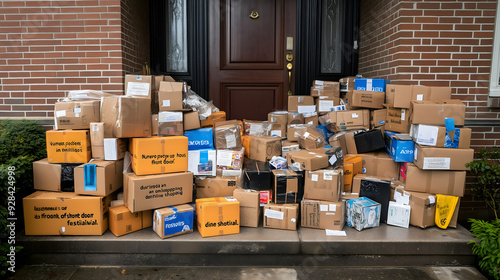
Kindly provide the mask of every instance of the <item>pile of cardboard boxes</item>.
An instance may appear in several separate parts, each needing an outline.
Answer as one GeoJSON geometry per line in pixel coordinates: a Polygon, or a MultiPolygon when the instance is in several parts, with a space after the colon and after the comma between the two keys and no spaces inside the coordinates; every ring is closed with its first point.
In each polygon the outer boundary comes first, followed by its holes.
{"type": "MultiPolygon", "coordinates": [[[[23,199],[26,235],[101,235],[108,229],[117,236],[150,227],[162,238],[198,231],[203,237],[239,233],[241,226],[296,230],[298,226],[340,231],[346,224],[360,230],[384,223],[402,227],[417,226],[423,228],[435,225],[436,195],[464,196],[466,163],[473,160],[473,150],[469,148],[471,131],[464,127],[465,106],[458,100],[451,100],[451,88],[397,85],[386,84],[385,80],[348,77],[338,81],[314,81],[309,95],[289,96],[288,111],[269,112],[267,121],[243,120],[227,120],[224,112],[202,102],[203,110],[186,101],[190,98],[196,98],[184,85],[167,76],[149,76],[127,75],[125,79],[125,96],[81,96],[55,103],[55,129],[46,132],[47,158],[33,163],[35,192],[23,199]]],[[[457,206],[449,227],[456,227],[457,206]]]]}

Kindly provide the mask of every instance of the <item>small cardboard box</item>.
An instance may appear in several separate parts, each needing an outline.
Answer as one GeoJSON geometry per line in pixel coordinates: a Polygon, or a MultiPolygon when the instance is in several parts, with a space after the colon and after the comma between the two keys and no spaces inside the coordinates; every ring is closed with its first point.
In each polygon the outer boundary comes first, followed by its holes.
{"type": "Polygon", "coordinates": [[[289,96],[288,99],[288,112],[297,113],[309,112],[310,108],[314,107],[315,108],[311,111],[315,111],[316,109],[314,101],[314,98],[311,96],[293,95],[295,96],[289,96]]]}
{"type": "Polygon", "coordinates": [[[187,204],[182,204],[180,205],[174,206],[158,209],[155,210],[153,216],[153,230],[163,239],[179,235],[193,232],[194,224],[194,211],[193,207],[187,204]]]}
{"type": "Polygon", "coordinates": [[[105,156],[104,159],[107,160],[118,160],[123,159],[128,149],[128,139],[124,138],[104,138],[104,152],[105,156]]]}
{"type": "Polygon", "coordinates": [[[425,170],[469,170],[469,168],[465,167],[465,164],[473,161],[474,155],[474,149],[452,149],[444,148],[424,147],[417,144],[415,148],[414,157],[414,164],[418,167],[425,170]]]}
{"type": "Polygon", "coordinates": [[[352,189],[353,179],[355,175],[360,174],[363,172],[363,161],[361,157],[357,156],[347,156],[344,160],[344,167],[343,171],[344,175],[344,186],[343,190],[346,191],[350,192],[352,189]]]}
{"type": "Polygon", "coordinates": [[[293,166],[298,168],[301,170],[305,170],[312,171],[328,167],[329,166],[328,157],[326,154],[322,154],[305,150],[298,150],[300,151],[295,151],[287,153],[287,162],[289,166],[293,166]]]}
{"type": "Polygon", "coordinates": [[[158,114],[153,114],[152,117],[152,135],[154,136],[158,136],[158,114]]]}
{"type": "Polygon", "coordinates": [[[299,204],[278,204],[270,203],[264,206],[263,228],[270,228],[290,230],[297,230],[299,211],[299,204]]]}
{"type": "Polygon", "coordinates": [[[353,107],[366,108],[376,109],[380,109],[384,108],[385,96],[385,92],[371,91],[354,90],[350,96],[349,101],[349,105],[353,107]]]}
{"type": "Polygon", "coordinates": [[[75,193],[79,194],[99,196],[106,196],[121,188],[123,185],[123,166],[124,162],[123,160],[113,161],[96,160],[89,163],[76,167],[74,171],[75,181],[75,193]]]}
{"type": "Polygon", "coordinates": [[[214,124],[217,122],[221,122],[226,121],[226,114],[224,111],[221,111],[213,113],[204,120],[201,120],[201,127],[204,128],[214,128],[214,124]]]}
{"type": "Polygon", "coordinates": [[[309,126],[303,131],[299,132],[299,144],[301,148],[306,149],[317,149],[321,147],[324,147],[326,143],[324,133],[314,128],[314,126],[309,126]]]}
{"type": "Polygon", "coordinates": [[[298,136],[298,132],[300,129],[300,128],[302,125],[291,124],[293,125],[287,125],[287,140],[291,142],[298,142],[299,138],[298,136]]]}
{"type": "Polygon", "coordinates": [[[386,151],[388,155],[390,155],[395,162],[413,162],[414,156],[414,143],[411,137],[407,134],[399,134],[387,131],[386,132],[385,137],[386,147],[386,151]]]}
{"type": "Polygon", "coordinates": [[[329,166],[335,168],[340,167],[343,163],[343,152],[341,147],[334,147],[330,145],[325,147],[317,149],[312,149],[308,151],[322,154],[326,154],[328,157],[329,166]]]}
{"type": "Polygon", "coordinates": [[[193,172],[194,175],[212,176],[216,176],[216,149],[202,149],[198,150],[188,150],[188,171],[193,172]]]}
{"type": "Polygon", "coordinates": [[[192,202],[193,194],[193,174],[190,172],[182,172],[179,173],[139,176],[132,173],[127,173],[123,174],[124,198],[125,206],[133,213],[140,211],[162,208],[169,206],[192,202]]]}
{"type": "Polygon", "coordinates": [[[104,123],[100,122],[94,122],[90,123],[90,134],[92,158],[97,159],[103,159],[105,155],[104,150],[104,123]]]}
{"type": "Polygon", "coordinates": [[[327,81],[315,80],[314,82],[313,80],[313,85],[311,88],[310,95],[314,97],[319,97],[323,96],[332,97],[340,97],[340,84],[339,82],[327,81]]]}
{"type": "Polygon", "coordinates": [[[47,158],[33,162],[33,181],[34,189],[38,190],[53,191],[59,191],[74,192],[74,168],[81,164],[49,164],[47,158]]]}
{"type": "Polygon", "coordinates": [[[153,87],[153,80],[152,76],[148,75],[125,75],[125,93],[127,96],[142,97],[151,98],[151,94],[153,87]]]}
{"type": "Polygon", "coordinates": [[[160,84],[160,88],[158,94],[158,98],[159,110],[160,112],[165,111],[179,111],[183,109],[182,96],[183,82],[171,82],[161,81],[160,84]]]}
{"type": "Polygon", "coordinates": [[[288,116],[287,123],[288,125],[297,124],[304,124],[305,119],[303,114],[302,113],[298,113],[288,112],[288,116]]]}
{"type": "Polygon", "coordinates": [[[278,111],[274,112],[268,113],[268,123],[273,123],[280,124],[286,127],[286,126],[288,123],[288,112],[286,111],[278,111]]]}
{"type": "Polygon", "coordinates": [[[243,189],[266,190],[270,190],[272,186],[273,182],[273,176],[268,163],[263,162],[250,159],[245,159],[243,173],[242,177],[243,181],[243,189]]]}
{"type": "Polygon", "coordinates": [[[385,143],[383,135],[381,130],[375,129],[373,130],[365,131],[354,135],[355,145],[356,143],[356,149],[359,154],[364,153],[376,151],[385,148],[385,143]]]}
{"type": "Polygon", "coordinates": [[[373,153],[368,153],[359,155],[363,158],[363,170],[365,175],[392,178],[399,179],[399,167],[397,163],[388,155],[384,152],[375,152],[373,153]]]}
{"type": "Polygon", "coordinates": [[[466,173],[465,171],[442,171],[422,170],[410,163],[402,167],[401,176],[400,180],[405,183],[405,190],[410,191],[449,195],[452,195],[462,197],[464,196],[466,173]]]}
{"type": "Polygon", "coordinates": [[[284,158],[287,158],[287,154],[290,152],[294,151],[298,151],[300,148],[298,143],[297,142],[293,142],[286,140],[288,141],[282,141],[282,152],[281,156],[284,158]]]}
{"type": "Polygon", "coordinates": [[[304,179],[302,175],[291,170],[272,170],[274,178],[273,183],[273,203],[299,203],[303,196],[304,179]]]}
{"type": "Polygon", "coordinates": [[[370,125],[371,129],[380,127],[385,125],[386,121],[387,109],[380,109],[378,110],[374,110],[370,112],[370,125]]]}
{"type": "Polygon", "coordinates": [[[101,122],[105,123],[104,129],[106,138],[120,138],[143,137],[150,137],[152,132],[151,127],[151,100],[146,98],[136,98],[121,96],[115,97],[107,97],[102,99],[101,110],[101,122]]]}
{"type": "Polygon", "coordinates": [[[281,156],[281,137],[261,136],[253,136],[250,141],[250,159],[266,162],[270,160],[274,156],[281,156]]]}
{"type": "Polygon", "coordinates": [[[304,198],[307,199],[325,200],[326,201],[336,202],[340,200],[341,193],[343,189],[343,169],[338,169],[336,170],[326,170],[308,171],[305,173],[304,192],[304,198]]]}
{"type": "Polygon", "coordinates": [[[184,131],[193,130],[201,128],[199,113],[198,111],[193,111],[191,112],[184,112],[183,121],[184,127],[184,131]]]}
{"type": "Polygon", "coordinates": [[[368,91],[385,92],[386,90],[386,80],[384,79],[372,79],[360,78],[356,78],[354,82],[354,90],[368,91]]]}
{"type": "Polygon", "coordinates": [[[244,155],[244,147],[239,150],[217,150],[217,174],[221,174],[224,176],[241,176],[241,171],[243,167],[244,155]]]}
{"type": "Polygon", "coordinates": [[[170,137],[138,138],[133,138],[130,142],[129,150],[132,155],[132,168],[137,175],[143,175],[169,173],[188,171],[188,138],[183,136],[172,136],[170,137]]]}
{"type": "Polygon", "coordinates": [[[158,135],[167,136],[181,136],[184,134],[183,123],[183,112],[178,112],[162,111],[164,112],[159,112],[158,117],[158,135]]]}
{"type": "Polygon", "coordinates": [[[378,203],[368,198],[364,197],[360,197],[346,201],[347,215],[347,220],[346,224],[353,227],[359,231],[368,228],[378,227],[380,225],[381,205],[378,203]]]}
{"type": "Polygon", "coordinates": [[[465,104],[463,104],[461,100],[451,99],[450,100],[434,101],[411,101],[412,112],[411,123],[414,124],[441,125],[445,125],[445,119],[450,118],[454,118],[454,124],[458,126],[463,126],[465,118],[465,104]]]}
{"type": "Polygon", "coordinates": [[[301,203],[301,226],[305,227],[323,229],[338,230],[342,230],[345,223],[345,201],[336,202],[313,200],[303,200],[301,203]]]}
{"type": "Polygon", "coordinates": [[[91,154],[90,135],[89,130],[71,130],[59,131],[51,130],[46,132],[46,136],[47,158],[49,163],[87,163],[91,158],[91,154]]]}
{"type": "Polygon", "coordinates": [[[410,128],[410,124],[409,119],[411,115],[411,109],[395,108],[396,107],[387,106],[387,113],[385,127],[383,127],[387,130],[402,133],[409,133],[410,128]]]}
{"type": "Polygon", "coordinates": [[[215,145],[216,149],[238,149],[242,147],[241,137],[240,126],[236,120],[220,122],[215,123],[214,133],[215,137],[215,145]]]}
{"type": "Polygon", "coordinates": [[[112,196],[103,197],[87,196],[83,196],[72,193],[38,191],[22,199],[23,203],[25,230],[25,235],[102,235],[108,228],[108,209],[112,196]]]}
{"type": "Polygon", "coordinates": [[[188,138],[188,149],[190,150],[207,149],[212,149],[214,148],[213,137],[213,129],[211,128],[203,128],[194,130],[186,131],[185,130],[184,136],[188,138]]]}
{"type": "Polygon", "coordinates": [[[431,227],[435,225],[436,198],[436,196],[429,193],[410,192],[409,205],[412,209],[410,215],[410,225],[417,226],[423,228],[431,227]]]}
{"type": "Polygon", "coordinates": [[[57,102],[55,104],[55,110],[54,114],[55,118],[55,130],[76,129],[88,129],[91,122],[100,122],[100,100],[92,100],[90,101],[79,101],[57,102]]]}
{"type": "Polygon", "coordinates": [[[469,128],[457,128],[453,130],[448,133],[446,131],[446,127],[442,126],[434,126],[419,124],[415,125],[411,125],[411,135],[415,143],[425,146],[429,146],[451,148],[466,149],[470,148],[471,136],[472,130],[469,128]]]}
{"type": "Polygon", "coordinates": [[[264,133],[263,126],[263,121],[258,121],[243,119],[243,135],[261,135],[264,133]]]}
{"type": "Polygon", "coordinates": [[[272,123],[270,124],[271,130],[268,132],[266,132],[268,136],[276,136],[282,138],[286,138],[287,129],[287,125],[285,124],[276,123],[272,123]]]}
{"type": "Polygon", "coordinates": [[[358,154],[356,147],[356,143],[354,139],[354,133],[352,132],[346,132],[346,133],[339,136],[338,139],[338,143],[341,148],[344,155],[351,154],[358,154]]]}
{"type": "Polygon", "coordinates": [[[240,214],[241,226],[252,227],[258,227],[259,223],[260,213],[260,192],[253,190],[235,189],[232,196],[240,202],[240,214]]]}
{"type": "Polygon", "coordinates": [[[240,187],[241,183],[241,178],[236,176],[232,177],[228,176],[217,176],[215,177],[197,178],[195,182],[196,188],[196,194],[197,198],[202,198],[225,197],[232,196],[235,189],[240,187]]]}
{"type": "Polygon", "coordinates": [[[398,203],[391,201],[389,203],[388,209],[387,224],[405,228],[408,228],[410,223],[411,210],[411,206],[407,205],[398,204],[398,203]]]}
{"type": "Polygon", "coordinates": [[[214,198],[207,198],[197,199],[196,202],[197,227],[202,237],[218,236],[221,235],[235,234],[240,232],[240,202],[231,197],[218,197],[214,198]]]}
{"type": "Polygon", "coordinates": [[[128,208],[123,205],[118,206],[114,206],[109,208],[109,228],[112,233],[116,236],[122,236],[126,234],[140,230],[152,226],[152,211],[150,210],[143,211],[141,212],[131,213],[128,208]]]}

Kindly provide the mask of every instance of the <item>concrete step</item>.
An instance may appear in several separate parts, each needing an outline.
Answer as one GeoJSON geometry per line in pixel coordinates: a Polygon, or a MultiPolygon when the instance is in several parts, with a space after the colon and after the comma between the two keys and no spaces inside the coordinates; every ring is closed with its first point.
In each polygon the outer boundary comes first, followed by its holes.
{"type": "Polygon", "coordinates": [[[241,234],[204,238],[197,232],[162,240],[149,228],[116,238],[109,230],[103,236],[19,236],[18,240],[23,246],[29,264],[112,266],[117,265],[162,266],[183,266],[188,265],[211,266],[287,266],[302,265],[325,266],[388,266],[473,265],[475,260],[468,242],[473,238],[470,232],[460,226],[456,229],[441,230],[435,227],[426,229],[411,227],[407,229],[385,225],[359,232],[352,228],[345,227],[346,237],[326,236],[324,230],[302,228],[297,231],[293,231],[259,228],[241,228],[241,234]]]}

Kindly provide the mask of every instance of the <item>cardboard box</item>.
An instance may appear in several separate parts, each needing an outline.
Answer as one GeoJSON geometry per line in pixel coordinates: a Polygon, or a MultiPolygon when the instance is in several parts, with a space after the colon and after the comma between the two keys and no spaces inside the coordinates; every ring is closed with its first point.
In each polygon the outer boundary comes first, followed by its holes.
{"type": "Polygon", "coordinates": [[[158,98],[159,110],[160,112],[165,111],[179,111],[183,109],[182,96],[183,86],[183,82],[168,82],[162,81],[164,82],[160,82],[160,88],[158,94],[158,98]]]}
{"type": "Polygon", "coordinates": [[[299,204],[278,204],[270,203],[264,206],[263,228],[270,228],[290,230],[297,230],[298,219],[299,209],[299,204]]]}
{"type": "Polygon", "coordinates": [[[349,156],[344,159],[344,166],[343,170],[344,176],[344,186],[343,191],[345,191],[349,192],[352,190],[353,180],[354,176],[363,172],[363,162],[361,157],[357,156],[349,156]]]}
{"type": "Polygon", "coordinates": [[[244,135],[242,136],[241,137],[242,143],[244,150],[244,155],[249,158],[250,156],[250,151],[251,137],[252,139],[253,135],[244,135]]]}
{"type": "Polygon", "coordinates": [[[340,89],[341,92],[346,92],[352,90],[354,90],[355,77],[346,77],[339,79],[340,89]]]}
{"type": "Polygon", "coordinates": [[[270,190],[272,186],[273,182],[273,176],[268,163],[263,162],[250,159],[245,159],[243,173],[242,177],[243,183],[243,189],[266,190],[270,190]]]}
{"type": "Polygon", "coordinates": [[[125,206],[133,213],[146,210],[162,208],[169,206],[192,202],[193,194],[193,174],[190,172],[182,172],[179,173],[139,176],[132,173],[127,173],[123,174],[124,198],[125,206]]]}
{"type": "Polygon", "coordinates": [[[369,129],[370,125],[370,114],[369,110],[363,110],[339,111],[334,112],[330,112],[328,115],[329,120],[327,120],[328,125],[327,128],[330,127],[329,130],[336,132],[336,131],[349,130],[365,129],[369,129]]]}
{"type": "Polygon", "coordinates": [[[411,115],[411,109],[406,109],[398,108],[387,106],[386,110],[387,110],[386,122],[384,128],[387,130],[402,133],[409,133],[410,127],[410,123],[409,119],[411,115]]]}
{"type": "Polygon", "coordinates": [[[338,230],[342,230],[345,223],[345,201],[336,202],[313,200],[303,200],[301,203],[301,226],[305,227],[323,229],[338,230]]]}
{"type": "Polygon", "coordinates": [[[125,154],[128,150],[128,139],[124,138],[104,138],[104,152],[105,156],[104,159],[107,160],[119,160],[124,158],[125,154]]]}
{"type": "Polygon", "coordinates": [[[71,130],[59,131],[51,130],[46,132],[46,136],[47,158],[49,163],[87,163],[91,158],[91,154],[90,135],[89,130],[71,130]]]}
{"type": "Polygon", "coordinates": [[[243,135],[262,135],[264,132],[263,127],[263,123],[262,121],[258,121],[243,119],[243,135]]]}
{"type": "Polygon", "coordinates": [[[152,76],[148,75],[125,75],[125,94],[128,96],[140,97],[145,98],[151,98],[151,94],[153,87],[153,80],[152,76]]]}
{"type": "Polygon", "coordinates": [[[270,160],[274,156],[281,156],[281,137],[261,136],[253,136],[250,141],[250,159],[266,162],[270,160]]]}
{"type": "Polygon", "coordinates": [[[327,81],[315,80],[314,82],[313,80],[313,85],[311,88],[310,95],[314,97],[334,97],[339,98],[340,96],[340,83],[331,81],[327,81]]]}
{"type": "Polygon", "coordinates": [[[368,198],[364,197],[360,197],[346,201],[347,215],[347,220],[346,224],[353,227],[359,231],[368,228],[378,227],[380,225],[381,205],[378,203],[368,198]]]}
{"type": "Polygon", "coordinates": [[[386,90],[386,80],[384,79],[372,79],[360,78],[356,78],[354,82],[354,90],[368,91],[385,92],[386,90]]]}
{"type": "Polygon", "coordinates": [[[316,148],[324,147],[326,143],[325,137],[322,131],[320,131],[312,126],[309,126],[303,131],[298,132],[299,136],[299,144],[301,148],[306,149],[318,149],[316,148]]]}
{"type": "Polygon", "coordinates": [[[158,114],[153,114],[152,117],[152,135],[154,136],[158,136],[158,114]]]}
{"type": "Polygon", "coordinates": [[[422,170],[410,163],[402,170],[400,180],[405,183],[405,190],[437,194],[452,195],[462,197],[464,196],[466,173],[465,171],[440,171],[422,170]]]}
{"type": "Polygon", "coordinates": [[[184,112],[183,121],[184,127],[184,131],[192,130],[201,128],[199,113],[198,111],[193,111],[191,112],[184,112]]]}
{"type": "Polygon", "coordinates": [[[288,96],[288,112],[297,113],[312,112],[316,111],[315,103],[314,102],[314,98],[311,96],[294,95],[292,96],[288,96]]]}
{"type": "Polygon", "coordinates": [[[217,122],[222,122],[226,121],[226,114],[224,111],[221,111],[213,113],[204,120],[201,120],[201,127],[204,128],[214,128],[214,124],[217,122]]]}
{"type": "Polygon", "coordinates": [[[446,127],[442,126],[434,126],[419,124],[411,125],[411,135],[415,143],[425,146],[429,146],[449,148],[467,149],[470,148],[471,135],[472,131],[470,128],[458,128],[451,130],[448,134],[446,131],[446,127]]]}
{"type": "Polygon", "coordinates": [[[124,160],[114,161],[95,160],[90,163],[76,167],[74,171],[75,181],[75,193],[79,194],[99,196],[106,196],[114,192],[123,186],[123,166],[124,160]]]}
{"type": "Polygon", "coordinates": [[[202,198],[225,197],[232,196],[235,189],[241,187],[241,177],[221,176],[217,176],[215,177],[197,178],[195,182],[196,188],[196,194],[197,198],[202,198]]]}
{"type": "Polygon", "coordinates": [[[304,194],[304,199],[312,199],[328,201],[333,202],[337,202],[340,200],[340,196],[343,189],[343,169],[338,169],[336,170],[326,170],[308,171],[305,173],[304,194]]]}
{"type": "Polygon", "coordinates": [[[100,122],[93,122],[91,123],[90,124],[90,134],[91,150],[92,158],[99,159],[103,159],[105,155],[104,152],[104,123],[100,122]]]}
{"type": "Polygon", "coordinates": [[[268,113],[268,123],[272,124],[270,123],[280,124],[285,127],[288,123],[288,112],[286,111],[276,111],[274,112],[268,113]]]}
{"type": "Polygon", "coordinates": [[[358,154],[356,146],[356,143],[354,139],[354,133],[352,132],[346,132],[338,137],[338,143],[340,146],[342,150],[344,155],[351,154],[358,154]]]}
{"type": "Polygon", "coordinates": [[[74,168],[80,164],[49,164],[47,158],[33,162],[33,185],[35,190],[57,191],[74,192],[74,168]]]}
{"type": "Polygon", "coordinates": [[[120,236],[146,228],[151,227],[152,225],[152,211],[150,210],[135,213],[131,213],[128,208],[123,205],[118,206],[114,206],[109,208],[109,228],[112,233],[116,236],[120,236]]]}
{"type": "Polygon", "coordinates": [[[319,122],[319,118],[316,112],[314,113],[312,113],[304,114],[304,124],[312,125],[314,126],[318,126],[319,122]]]}
{"type": "Polygon", "coordinates": [[[378,110],[374,110],[370,112],[370,127],[371,129],[379,127],[384,126],[386,122],[387,109],[380,109],[378,110]]]}
{"type": "Polygon", "coordinates": [[[169,137],[139,138],[131,138],[129,150],[132,155],[132,168],[137,175],[143,175],[169,173],[188,171],[188,138],[183,136],[173,136],[169,137]]]}
{"type": "Polygon", "coordinates": [[[23,203],[25,230],[25,235],[102,235],[108,228],[108,209],[112,196],[105,197],[83,196],[72,193],[38,191],[22,199],[23,203]]]}
{"type": "Polygon", "coordinates": [[[340,98],[336,97],[332,97],[322,96],[318,98],[317,98],[315,102],[316,106],[316,111],[322,113],[328,112],[335,111],[335,106],[339,106],[340,104],[340,98]]]}
{"type": "Polygon", "coordinates": [[[240,126],[236,120],[230,120],[232,121],[217,122],[214,129],[215,139],[215,145],[216,149],[238,149],[242,147],[241,139],[240,126]]]}
{"type": "Polygon", "coordinates": [[[346,155],[344,158],[344,163],[353,163],[354,165],[354,170],[353,168],[354,175],[363,173],[363,160],[361,156],[355,155],[346,155]]]}
{"type": "Polygon", "coordinates": [[[244,150],[243,148],[239,150],[217,150],[217,174],[221,174],[224,176],[237,176],[241,175],[241,171],[243,167],[244,155],[244,150]]]}
{"type": "Polygon", "coordinates": [[[386,132],[385,137],[386,147],[386,151],[388,155],[390,155],[395,162],[413,162],[414,154],[414,143],[411,137],[407,134],[399,134],[387,131],[386,132]]]}
{"type": "Polygon", "coordinates": [[[321,154],[305,150],[298,150],[300,151],[295,151],[287,153],[287,160],[288,166],[292,166],[301,170],[305,170],[312,171],[328,167],[329,166],[328,157],[326,154],[321,154]]]}
{"type": "Polygon", "coordinates": [[[358,153],[366,153],[376,151],[385,148],[385,143],[383,135],[381,131],[377,129],[373,129],[375,130],[371,130],[355,134],[354,138],[356,145],[356,149],[358,153]]]}
{"type": "Polygon", "coordinates": [[[386,96],[386,103],[391,106],[397,108],[410,108],[411,104],[411,101],[433,101],[446,100],[451,99],[451,88],[447,87],[431,87],[411,85],[387,85],[386,96]]]}
{"type": "Polygon", "coordinates": [[[282,141],[282,152],[281,157],[286,158],[287,158],[287,154],[292,151],[298,151],[300,148],[298,143],[296,142],[286,141],[282,141]]]}
{"type": "Polygon", "coordinates": [[[298,142],[299,138],[298,136],[298,132],[303,129],[304,129],[303,125],[298,125],[294,124],[292,125],[288,125],[287,128],[287,140],[291,142],[298,142]]]}
{"type": "MultiPolygon", "coordinates": [[[[365,177],[360,180],[359,192],[359,196],[368,198],[380,204],[381,205],[380,222],[386,222],[387,220],[389,203],[391,195],[391,181],[370,177],[365,177]]],[[[353,192],[359,191],[354,189],[354,183],[353,186],[353,192]]]]}
{"type": "Polygon", "coordinates": [[[444,148],[424,147],[417,144],[415,148],[414,157],[414,164],[418,167],[425,170],[470,170],[464,166],[465,164],[473,161],[474,155],[474,149],[450,149],[444,148]]]}
{"type": "Polygon", "coordinates": [[[272,123],[270,125],[269,123],[270,129],[269,131],[264,131],[265,135],[270,136],[276,136],[282,138],[286,138],[287,132],[287,126],[286,124],[272,123]]]}
{"type": "Polygon", "coordinates": [[[120,96],[115,97],[107,97],[102,99],[101,110],[101,122],[105,123],[105,138],[120,138],[143,137],[150,137],[152,132],[151,127],[151,103],[150,99],[142,98],[136,98],[120,96]]]}
{"type": "Polygon", "coordinates": [[[289,112],[288,115],[288,119],[287,123],[288,125],[297,124],[304,124],[305,119],[303,114],[301,113],[297,113],[289,112]]]}
{"type": "Polygon", "coordinates": [[[209,176],[216,176],[216,149],[203,149],[199,150],[188,150],[188,171],[193,172],[194,175],[209,176]]]}
{"type": "Polygon", "coordinates": [[[208,149],[212,149],[214,148],[213,141],[213,129],[211,128],[204,128],[200,129],[192,130],[188,131],[185,131],[184,136],[188,138],[188,149],[191,150],[208,149]]]}
{"type": "Polygon", "coordinates": [[[445,119],[450,118],[454,118],[454,124],[458,126],[463,126],[465,118],[465,104],[463,104],[461,100],[451,99],[450,100],[434,101],[411,101],[412,112],[411,123],[414,124],[443,125],[445,125],[445,119]]]}
{"type": "Polygon", "coordinates": [[[197,199],[196,202],[197,227],[202,237],[218,236],[221,235],[235,234],[240,232],[240,202],[231,197],[226,198],[224,197],[218,197],[214,198],[207,198],[197,199]]]}
{"type": "Polygon", "coordinates": [[[54,118],[55,116],[55,130],[76,129],[89,129],[90,123],[93,122],[100,122],[100,100],[91,100],[89,101],[78,101],[56,102],[55,105],[54,118]]]}
{"type": "Polygon", "coordinates": [[[260,192],[253,190],[235,189],[232,196],[240,202],[240,218],[241,222],[240,226],[253,227],[258,227],[259,223],[260,213],[260,192]]]}
{"type": "Polygon", "coordinates": [[[384,108],[385,96],[385,92],[371,91],[354,90],[350,96],[349,103],[350,106],[355,107],[363,108],[380,109],[384,108]]]}
{"type": "Polygon", "coordinates": [[[330,145],[325,147],[317,149],[312,149],[308,151],[321,154],[326,154],[328,157],[329,166],[335,168],[342,166],[344,161],[343,160],[343,152],[341,147],[334,147],[330,145]]]}
{"type": "Polygon", "coordinates": [[[183,123],[183,112],[178,112],[162,111],[164,112],[159,112],[158,117],[158,134],[165,136],[181,136],[184,134],[183,123]]]}
{"type": "Polygon", "coordinates": [[[396,203],[397,202],[390,201],[389,204],[388,209],[387,224],[405,228],[408,228],[410,223],[411,209],[412,208],[408,205],[404,205],[396,203]]]}
{"type": "Polygon", "coordinates": [[[435,195],[428,193],[410,192],[409,205],[411,207],[410,220],[410,225],[417,226],[423,228],[431,227],[435,225],[436,197],[435,195]]]}
{"type": "Polygon", "coordinates": [[[303,196],[304,179],[302,174],[295,172],[291,170],[272,170],[273,178],[273,203],[299,203],[303,196]]]}
{"type": "Polygon", "coordinates": [[[158,209],[154,210],[153,220],[153,230],[163,239],[179,235],[193,232],[194,224],[194,208],[187,204],[182,204],[180,205],[158,209]]]}
{"type": "Polygon", "coordinates": [[[352,199],[359,198],[359,193],[346,192],[342,192],[341,196],[341,200],[345,202],[346,201],[352,199]]]}

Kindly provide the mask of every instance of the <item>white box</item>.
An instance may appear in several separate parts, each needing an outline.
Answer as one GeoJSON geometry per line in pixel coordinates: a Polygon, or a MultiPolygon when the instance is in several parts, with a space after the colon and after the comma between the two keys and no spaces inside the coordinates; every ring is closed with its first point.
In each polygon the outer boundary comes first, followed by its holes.
{"type": "Polygon", "coordinates": [[[127,151],[127,142],[128,142],[126,138],[104,138],[104,159],[107,160],[111,160],[109,161],[123,159],[126,151],[127,151]]]}
{"type": "Polygon", "coordinates": [[[199,150],[188,150],[188,171],[193,172],[193,175],[216,176],[216,150],[212,149],[203,149],[199,150]]]}
{"type": "Polygon", "coordinates": [[[389,203],[387,219],[387,224],[390,225],[407,228],[409,227],[411,208],[409,205],[405,205],[396,203],[397,202],[390,201],[389,203]]]}

